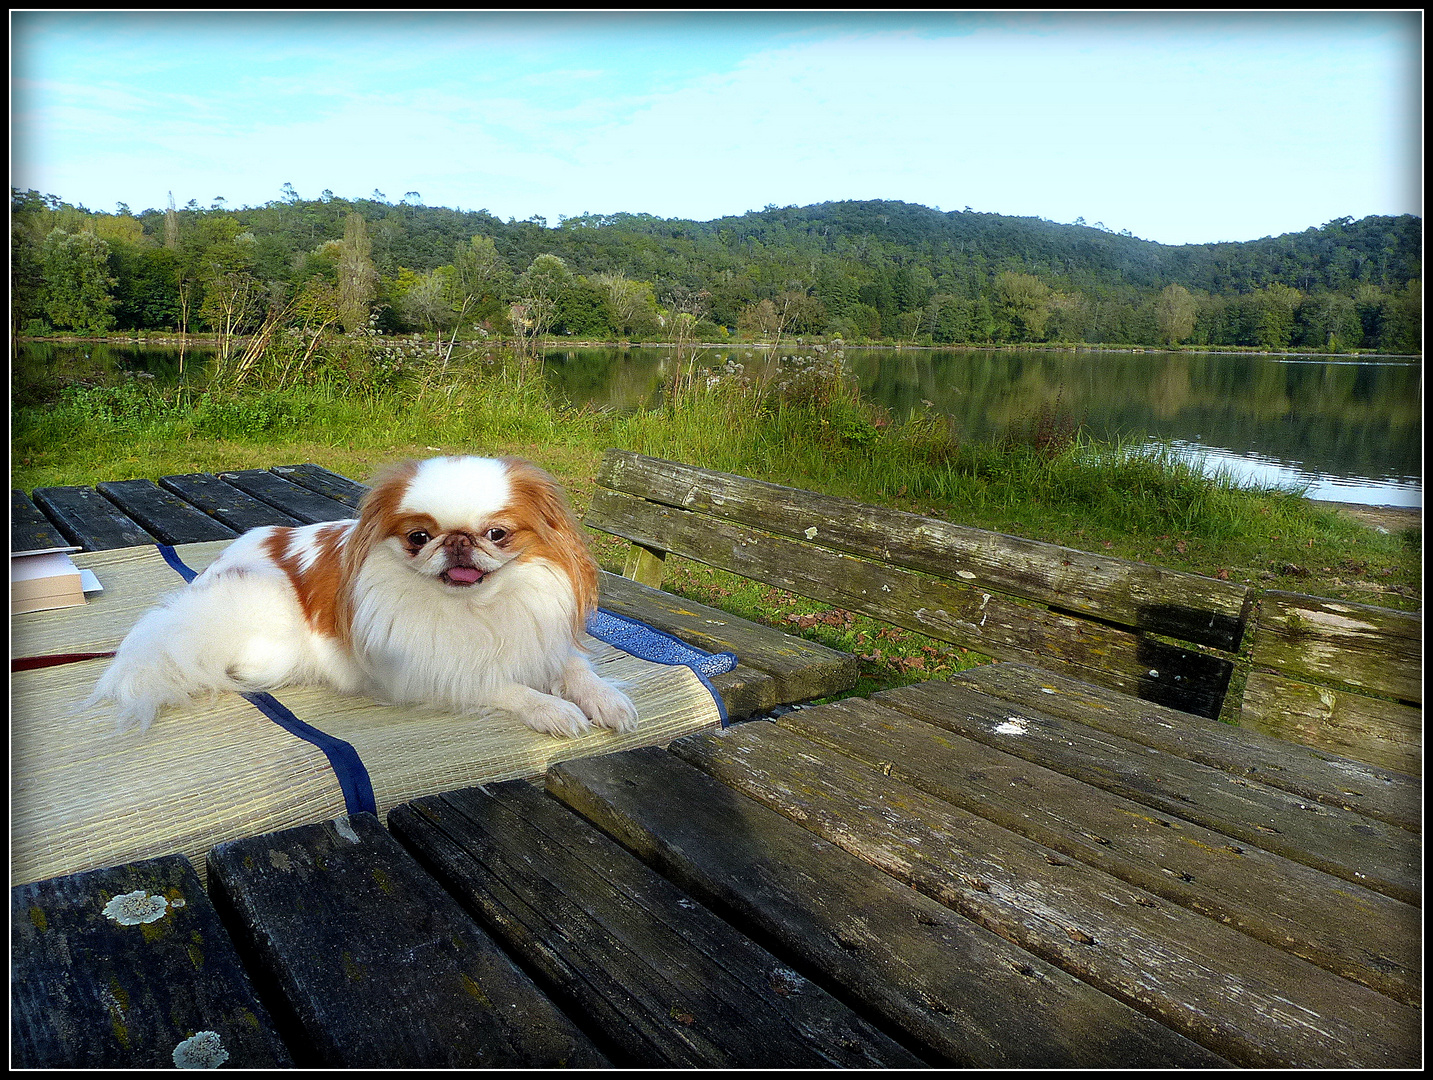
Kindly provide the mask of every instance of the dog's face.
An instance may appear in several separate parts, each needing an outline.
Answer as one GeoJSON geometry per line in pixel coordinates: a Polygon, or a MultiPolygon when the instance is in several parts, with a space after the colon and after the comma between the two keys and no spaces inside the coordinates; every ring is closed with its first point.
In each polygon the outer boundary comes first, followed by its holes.
{"type": "Polygon", "coordinates": [[[480,593],[508,565],[525,561],[543,560],[567,580],[576,595],[583,618],[596,600],[596,571],[580,531],[555,481],[530,463],[511,458],[445,457],[401,464],[379,477],[361,506],[359,523],[350,553],[354,570],[370,557],[390,559],[428,581],[439,594],[480,593]]]}

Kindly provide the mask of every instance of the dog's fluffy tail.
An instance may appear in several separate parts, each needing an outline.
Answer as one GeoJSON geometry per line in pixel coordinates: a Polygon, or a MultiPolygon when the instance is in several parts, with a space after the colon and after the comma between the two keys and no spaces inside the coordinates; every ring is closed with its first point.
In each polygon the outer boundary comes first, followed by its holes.
{"type": "Polygon", "coordinates": [[[145,731],[162,707],[182,704],[206,692],[267,690],[283,684],[293,675],[300,648],[295,636],[296,602],[284,581],[246,574],[227,575],[177,591],[144,615],[128,633],[82,709],[112,703],[120,731],[135,725],[145,731]]]}

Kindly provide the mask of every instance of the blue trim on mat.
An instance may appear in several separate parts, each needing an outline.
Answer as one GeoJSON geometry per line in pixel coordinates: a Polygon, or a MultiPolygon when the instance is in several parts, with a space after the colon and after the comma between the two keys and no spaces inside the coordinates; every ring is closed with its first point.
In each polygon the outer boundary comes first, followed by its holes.
{"type": "MultiPolygon", "coordinates": [[[[312,744],[324,753],[341,788],[348,813],[368,812],[376,814],[376,803],[370,777],[356,750],[351,744],[327,734],[300,720],[285,706],[269,693],[245,693],[240,694],[271,720],[291,734],[312,744]]],[[[172,545],[156,544],[168,564],[189,583],[198,575],[181,560],[172,545]]]]}
{"type": "Polygon", "coordinates": [[[712,653],[698,649],[672,635],[629,617],[604,609],[598,609],[589,618],[586,629],[590,635],[634,656],[653,662],[671,665],[682,664],[694,672],[711,694],[718,710],[721,728],[730,726],[722,697],[711,682],[709,676],[732,670],[739,662],[732,652],[712,653]],[[619,627],[613,623],[626,624],[619,627]]]}

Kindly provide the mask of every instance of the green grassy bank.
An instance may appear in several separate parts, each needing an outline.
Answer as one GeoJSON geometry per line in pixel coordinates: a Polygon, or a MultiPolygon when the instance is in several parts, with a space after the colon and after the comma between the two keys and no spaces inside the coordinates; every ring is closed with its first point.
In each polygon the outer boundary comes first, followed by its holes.
{"type": "MultiPolygon", "coordinates": [[[[611,446],[859,499],[984,528],[1254,584],[1415,610],[1421,603],[1421,534],[1417,528],[1382,533],[1290,493],[1248,490],[1203,475],[1166,452],[1091,442],[1058,412],[1035,413],[994,442],[970,442],[938,415],[890,416],[861,402],[835,351],[812,352],[760,382],[735,365],[713,371],[687,370],[659,410],[624,414],[568,408],[557,399],[536,369],[493,351],[458,349],[447,361],[420,343],[355,345],[331,351],[316,365],[297,345],[224,365],[203,388],[159,388],[152,379],[97,369],[16,371],[12,377],[12,487],[23,488],[312,461],[360,480],[394,458],[460,452],[522,455],[539,463],[563,481],[579,514],[586,508],[602,451],[611,446]]],[[[864,689],[948,673],[975,661],[961,650],[674,559],[668,586],[678,592],[858,653],[866,659],[864,689]]],[[[606,569],[620,568],[623,543],[593,535],[594,548],[606,569]]]]}

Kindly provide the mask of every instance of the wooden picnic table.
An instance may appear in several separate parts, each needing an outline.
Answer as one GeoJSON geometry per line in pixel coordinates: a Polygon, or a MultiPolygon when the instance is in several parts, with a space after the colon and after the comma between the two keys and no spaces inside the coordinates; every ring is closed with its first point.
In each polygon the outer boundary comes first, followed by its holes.
{"type": "MultiPolygon", "coordinates": [[[[12,887],[12,1052],[15,1065],[170,1066],[181,1058],[238,1065],[420,1066],[1190,1066],[1415,1067],[1421,1063],[1421,783],[1415,778],[1158,705],[1022,663],[999,663],[957,677],[791,711],[670,743],[552,765],[542,786],[520,780],[422,796],[379,818],[359,814],[221,844],[208,853],[207,892],[186,860],[171,856],[12,887]]],[[[816,651],[749,675],[751,701],[810,692],[840,661],[816,651]]],[[[75,510],[60,533],[73,541],[93,519],[75,510]]],[[[36,495],[33,502],[53,525],[64,502],[36,495]]],[[[246,505],[225,490],[212,505],[237,515],[246,505]]],[[[692,636],[716,632],[679,603],[692,636]]],[[[168,526],[124,515],[159,540],[168,526]]]]}

